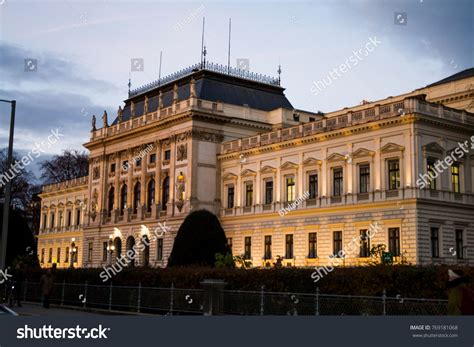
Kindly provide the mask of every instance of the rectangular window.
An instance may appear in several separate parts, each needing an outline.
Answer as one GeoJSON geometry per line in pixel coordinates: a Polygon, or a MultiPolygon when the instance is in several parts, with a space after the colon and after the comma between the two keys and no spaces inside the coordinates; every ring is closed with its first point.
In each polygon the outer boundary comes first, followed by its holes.
{"type": "Polygon", "coordinates": [[[55,224],[55,214],[53,213],[51,213],[50,228],[54,228],[55,224]]]}
{"type": "Polygon", "coordinates": [[[154,153],[155,154],[150,154],[149,159],[149,163],[151,164],[156,162],[156,154],[154,153]]]}
{"type": "Polygon", "coordinates": [[[115,173],[116,168],[116,164],[114,163],[113,162],[110,166],[110,171],[111,173],[115,173]]]}
{"type": "Polygon", "coordinates": [[[43,263],[44,263],[45,249],[43,249],[45,248],[41,249],[41,255],[40,262],[43,263]]]}
{"type": "Polygon", "coordinates": [[[157,260],[163,260],[163,239],[158,239],[157,242],[157,260]]]}
{"type": "Polygon", "coordinates": [[[343,189],[343,172],[342,168],[337,168],[333,169],[333,196],[338,196],[342,195],[343,189]]]}
{"type": "Polygon", "coordinates": [[[293,259],[293,235],[291,234],[289,234],[285,236],[285,258],[288,259],[293,259]]]}
{"type": "Polygon", "coordinates": [[[463,244],[464,246],[463,237],[463,230],[461,229],[456,229],[455,232],[456,250],[456,255],[458,259],[463,259],[464,257],[463,251],[464,249],[463,244]]]}
{"type": "Polygon", "coordinates": [[[270,181],[265,181],[265,204],[271,204],[273,201],[273,181],[268,180],[270,181]]]}
{"type": "Polygon", "coordinates": [[[232,253],[233,244],[233,240],[230,236],[230,238],[227,238],[227,242],[229,249],[231,252],[232,253]]]}
{"type": "Polygon", "coordinates": [[[309,175],[309,184],[308,188],[309,192],[309,199],[315,199],[318,195],[318,175],[316,174],[313,174],[309,175]]]}
{"type": "Polygon", "coordinates": [[[308,234],[308,258],[316,258],[317,256],[317,233],[313,232],[308,234]]]}
{"type": "Polygon", "coordinates": [[[400,184],[400,174],[399,161],[400,160],[397,159],[393,160],[389,160],[388,163],[388,170],[389,190],[394,190],[399,188],[400,184]]]}
{"type": "Polygon", "coordinates": [[[228,186],[227,191],[227,208],[229,208],[229,209],[234,207],[234,186],[228,186]]]}
{"type": "Polygon", "coordinates": [[[76,226],[79,226],[80,224],[80,214],[81,210],[80,208],[76,210],[76,226]]]}
{"type": "Polygon", "coordinates": [[[89,242],[89,248],[87,250],[87,261],[90,262],[92,261],[93,245],[93,243],[91,242],[89,242]]]}
{"type": "Polygon", "coordinates": [[[69,256],[70,250],[69,252],[69,247],[66,247],[65,252],[65,258],[64,262],[67,263],[69,262],[69,256]]]}
{"type": "Polygon", "coordinates": [[[365,230],[360,230],[360,257],[369,257],[370,255],[370,239],[368,235],[366,228],[365,230]]]}
{"type": "Polygon", "coordinates": [[[57,256],[56,263],[60,263],[61,255],[61,249],[59,246],[57,249],[57,256]]]}
{"type": "Polygon", "coordinates": [[[164,159],[165,161],[169,161],[171,157],[171,151],[169,150],[165,150],[164,153],[164,159]]]}
{"type": "Polygon", "coordinates": [[[400,254],[400,232],[399,228],[390,228],[388,229],[389,233],[389,252],[394,256],[399,256],[400,254]]]}
{"type": "Polygon", "coordinates": [[[141,167],[142,158],[141,160],[141,158],[137,158],[135,161],[135,166],[137,167],[141,167]]]}
{"type": "Polygon", "coordinates": [[[103,257],[102,259],[104,262],[107,261],[108,257],[108,242],[103,242],[103,257]]]}
{"type": "Polygon", "coordinates": [[[48,263],[52,263],[52,257],[53,249],[51,248],[49,248],[48,259],[48,263]]]}
{"type": "Polygon", "coordinates": [[[253,202],[253,184],[251,183],[246,183],[245,185],[246,191],[245,202],[245,206],[248,207],[252,206],[253,202]]]}
{"type": "Polygon", "coordinates": [[[251,237],[245,237],[244,246],[244,258],[247,259],[251,259],[251,237]]]}
{"type": "Polygon", "coordinates": [[[452,188],[453,192],[458,193],[460,193],[460,169],[459,164],[454,164],[451,166],[452,188]]]}
{"type": "Polygon", "coordinates": [[[427,163],[427,171],[429,178],[428,177],[429,183],[429,189],[437,190],[436,189],[436,178],[437,174],[435,174],[435,159],[431,158],[428,158],[427,163]]]}
{"type": "Polygon", "coordinates": [[[286,192],[287,202],[291,202],[295,201],[296,198],[295,193],[295,181],[294,177],[287,177],[286,180],[286,192]]]}
{"type": "Polygon", "coordinates": [[[359,193],[367,193],[369,192],[370,178],[370,167],[367,163],[366,165],[360,165],[359,168],[359,193]]]}
{"type": "Polygon", "coordinates": [[[128,160],[124,160],[123,162],[122,160],[122,168],[125,172],[126,171],[129,169],[129,164],[128,160]]]}
{"type": "Polygon", "coordinates": [[[72,210],[68,210],[67,215],[67,225],[68,227],[71,226],[72,220],[72,210]]]}
{"type": "Polygon", "coordinates": [[[47,229],[47,214],[44,214],[43,217],[43,229],[47,229]]]}
{"type": "Polygon", "coordinates": [[[342,253],[342,231],[334,231],[333,234],[333,253],[334,257],[341,257],[342,253]]]}
{"type": "Polygon", "coordinates": [[[77,247],[75,248],[74,257],[74,262],[76,263],[78,260],[78,256],[79,248],[77,247]]]}
{"type": "Polygon", "coordinates": [[[272,238],[270,235],[266,235],[264,241],[264,259],[271,259],[272,257],[271,247],[272,245],[272,238]]]}
{"type": "Polygon", "coordinates": [[[431,237],[431,256],[434,258],[438,258],[439,256],[439,229],[435,227],[431,227],[430,231],[431,237]]]}

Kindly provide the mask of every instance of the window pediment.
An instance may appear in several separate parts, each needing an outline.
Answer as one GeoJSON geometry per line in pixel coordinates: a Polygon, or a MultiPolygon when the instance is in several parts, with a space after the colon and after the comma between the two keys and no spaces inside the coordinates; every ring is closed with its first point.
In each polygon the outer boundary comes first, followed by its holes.
{"type": "Polygon", "coordinates": [[[431,153],[440,154],[442,155],[444,152],[444,148],[437,143],[436,142],[432,142],[422,147],[425,154],[427,152],[431,153]]]}
{"type": "Polygon", "coordinates": [[[275,168],[271,166],[263,166],[265,167],[261,168],[260,172],[264,174],[268,173],[272,173],[276,172],[276,168],[275,168]]]}
{"type": "Polygon", "coordinates": [[[241,175],[242,177],[255,176],[256,174],[256,172],[252,170],[248,169],[247,169],[243,171],[242,170],[241,175]]]}
{"type": "Polygon", "coordinates": [[[369,150],[365,148],[360,148],[353,152],[352,157],[353,158],[354,158],[373,157],[375,153],[374,151],[369,150]]]}
{"type": "Polygon", "coordinates": [[[287,169],[297,169],[298,167],[298,165],[292,162],[288,161],[286,162],[280,166],[280,169],[284,170],[287,169]]]}
{"type": "Polygon", "coordinates": [[[303,162],[303,164],[308,166],[313,165],[321,165],[321,160],[316,159],[312,157],[310,157],[306,159],[303,162]]]}
{"type": "Polygon", "coordinates": [[[328,156],[326,160],[329,162],[341,162],[345,161],[347,157],[339,153],[334,153],[329,156],[328,156]]]}
{"type": "Polygon", "coordinates": [[[222,176],[223,181],[224,180],[235,180],[237,179],[237,175],[236,175],[232,173],[227,173],[222,176]]]}
{"type": "Polygon", "coordinates": [[[394,143],[387,143],[387,144],[383,146],[380,150],[381,153],[388,153],[404,151],[405,147],[394,143]]]}

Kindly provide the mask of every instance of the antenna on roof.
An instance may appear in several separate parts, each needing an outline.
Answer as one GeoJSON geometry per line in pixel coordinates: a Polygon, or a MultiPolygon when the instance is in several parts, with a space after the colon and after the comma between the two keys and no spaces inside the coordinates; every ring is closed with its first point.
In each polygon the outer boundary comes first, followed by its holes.
{"type": "Polygon", "coordinates": [[[131,72],[129,72],[129,76],[128,87],[128,97],[130,97],[131,91],[130,93],[131,83],[131,72]]]}
{"type": "Polygon", "coordinates": [[[204,41],[205,23],[205,17],[203,17],[202,35],[201,53],[201,68],[203,68],[203,62],[205,62],[205,50],[204,41]]]}
{"type": "Polygon", "coordinates": [[[280,85],[281,81],[281,74],[282,70],[281,69],[281,65],[279,64],[277,72],[278,74],[278,85],[280,85]]]}
{"type": "Polygon", "coordinates": [[[231,18],[229,18],[229,34],[228,51],[228,63],[227,68],[229,74],[230,72],[230,60],[231,44],[231,18]]]}
{"type": "Polygon", "coordinates": [[[160,86],[161,82],[161,74],[162,58],[162,51],[160,51],[160,55],[159,68],[159,74],[158,83],[160,86]]]}

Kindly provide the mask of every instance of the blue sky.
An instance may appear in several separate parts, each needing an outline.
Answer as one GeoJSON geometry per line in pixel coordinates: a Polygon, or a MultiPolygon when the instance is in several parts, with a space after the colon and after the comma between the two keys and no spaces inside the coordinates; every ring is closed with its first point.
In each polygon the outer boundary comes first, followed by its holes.
{"type": "MultiPolygon", "coordinates": [[[[474,2],[458,0],[429,0],[383,1],[378,0],[293,2],[287,1],[164,2],[160,1],[22,1],[0,0],[0,98],[15,98],[18,102],[15,149],[21,152],[29,151],[37,141],[45,140],[51,128],[60,128],[66,136],[48,151],[48,156],[67,148],[78,148],[88,140],[92,113],[99,117],[105,108],[111,116],[126,97],[128,77],[131,73],[133,88],[156,79],[158,75],[160,51],[163,51],[162,76],[200,61],[202,16],[206,17],[206,43],[209,61],[227,64],[227,34],[228,18],[232,17],[232,41],[231,64],[235,65],[237,58],[249,58],[251,71],[275,76],[279,62],[282,66],[282,83],[293,106],[300,109],[327,112],[358,104],[362,99],[375,100],[413,90],[473,66],[474,2]],[[383,42],[358,64],[317,95],[311,93],[312,83],[325,77],[329,71],[345,62],[354,50],[364,47],[371,37],[383,42]],[[132,58],[144,58],[144,72],[130,72],[132,58]],[[37,72],[25,71],[25,59],[37,59],[37,72]],[[406,25],[395,25],[394,12],[406,12],[406,25]]],[[[6,147],[8,126],[8,104],[0,104],[0,147],[6,147]]]]}

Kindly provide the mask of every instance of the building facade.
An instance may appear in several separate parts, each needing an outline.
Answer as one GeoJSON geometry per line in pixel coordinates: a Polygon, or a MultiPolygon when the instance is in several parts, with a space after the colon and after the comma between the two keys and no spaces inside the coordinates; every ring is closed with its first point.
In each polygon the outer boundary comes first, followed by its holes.
{"type": "Polygon", "coordinates": [[[190,211],[205,208],[219,216],[234,254],[244,255],[255,266],[270,266],[280,257],[284,266],[361,265],[371,261],[370,250],[378,244],[393,256],[394,261],[416,264],[447,263],[474,264],[474,148],[474,68],[412,92],[324,114],[296,110],[285,96],[279,80],[211,64],[197,65],[132,92],[110,126],[105,112],[99,128],[93,119],[90,141],[85,144],[90,153],[89,177],[43,187],[41,224],[38,239],[38,252],[42,266],[102,267],[110,264],[138,244],[145,244],[134,261],[135,265],[165,266],[180,224],[190,211]],[[164,224],[167,230],[158,235],[152,231],[164,224]]]}

